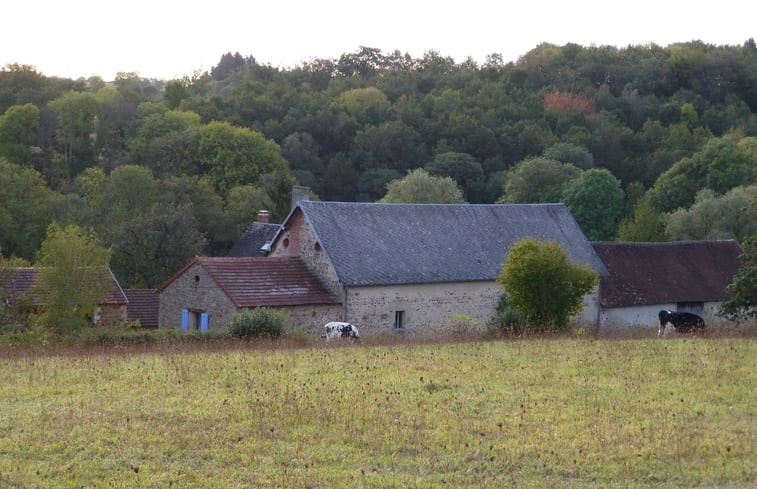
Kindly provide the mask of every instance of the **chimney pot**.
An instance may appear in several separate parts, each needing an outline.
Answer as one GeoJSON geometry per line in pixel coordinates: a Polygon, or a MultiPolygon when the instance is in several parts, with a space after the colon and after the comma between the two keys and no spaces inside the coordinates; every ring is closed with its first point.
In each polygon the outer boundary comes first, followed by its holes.
{"type": "Polygon", "coordinates": [[[257,215],[257,221],[263,223],[268,223],[269,221],[270,216],[268,211],[266,210],[260,210],[257,215]]]}

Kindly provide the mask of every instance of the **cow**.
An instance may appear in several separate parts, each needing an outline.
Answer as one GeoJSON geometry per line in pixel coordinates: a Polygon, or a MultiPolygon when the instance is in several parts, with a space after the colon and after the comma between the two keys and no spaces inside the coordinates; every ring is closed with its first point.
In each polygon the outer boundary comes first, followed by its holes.
{"type": "Polygon", "coordinates": [[[667,324],[670,323],[676,331],[682,333],[699,332],[703,332],[705,328],[705,322],[701,317],[695,314],[687,312],[676,312],[668,310],[661,310],[658,314],[660,326],[658,332],[658,336],[663,336],[667,324]]]}
{"type": "Polygon", "coordinates": [[[325,330],[325,335],[321,336],[328,341],[335,339],[346,339],[352,341],[359,341],[360,338],[358,330],[355,326],[347,322],[329,322],[324,326],[325,330]]]}

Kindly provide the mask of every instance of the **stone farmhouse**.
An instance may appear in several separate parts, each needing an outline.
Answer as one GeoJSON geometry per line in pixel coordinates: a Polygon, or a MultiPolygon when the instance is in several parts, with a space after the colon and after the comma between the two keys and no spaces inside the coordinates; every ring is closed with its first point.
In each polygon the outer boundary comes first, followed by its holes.
{"type": "MultiPolygon", "coordinates": [[[[588,264],[601,275],[606,275],[605,268],[564,204],[453,205],[389,204],[301,201],[297,203],[266,248],[267,257],[196,258],[160,287],[160,327],[225,328],[234,311],[246,307],[273,306],[286,308],[294,326],[318,333],[325,322],[335,320],[353,322],[363,335],[387,332],[420,333],[442,325],[454,315],[467,315],[482,327],[493,315],[503,289],[495,281],[511,245],[526,237],[557,242],[567,249],[571,260],[588,264]]],[[[577,320],[595,325],[598,320],[598,297],[595,292],[585,298],[587,306],[577,320]]]]}
{"type": "MultiPolygon", "coordinates": [[[[37,312],[44,299],[32,293],[32,288],[35,282],[39,269],[35,267],[17,267],[4,270],[4,272],[0,277],[0,308],[3,309],[3,314],[9,315],[19,322],[25,322],[31,314],[37,312]]],[[[95,326],[121,324],[127,320],[127,308],[128,300],[122,288],[109,268],[107,272],[112,281],[112,285],[106,293],[101,303],[94,309],[92,321],[95,326]]]]}
{"type": "Polygon", "coordinates": [[[157,289],[159,296],[159,327],[164,328],[180,328],[186,331],[198,330],[202,331],[225,330],[230,323],[235,312],[248,308],[269,307],[285,309],[292,326],[323,324],[340,313],[339,299],[330,293],[299,257],[274,258],[270,257],[196,257],[157,289]]]}
{"type": "Polygon", "coordinates": [[[635,327],[657,329],[657,314],[662,309],[691,312],[701,316],[708,325],[721,321],[717,315],[718,304],[725,299],[725,289],[738,271],[741,250],[737,242],[732,240],[717,241],[692,241],[657,243],[627,243],[609,242],[593,243],[593,247],[609,273],[600,280],[600,316],[599,327],[602,332],[622,331],[635,327]]]}

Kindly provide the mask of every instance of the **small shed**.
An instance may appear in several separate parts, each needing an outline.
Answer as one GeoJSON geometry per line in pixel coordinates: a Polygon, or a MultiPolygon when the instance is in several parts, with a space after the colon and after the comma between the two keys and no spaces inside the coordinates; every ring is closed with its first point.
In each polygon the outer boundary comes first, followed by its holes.
{"type": "Polygon", "coordinates": [[[289,319],[290,327],[317,331],[325,323],[338,316],[341,310],[340,302],[305,265],[303,261],[296,257],[273,258],[269,257],[196,257],[156,290],[159,295],[159,327],[206,331],[211,330],[221,331],[227,329],[235,312],[256,307],[268,307],[284,309],[289,319]]]}
{"type": "Polygon", "coordinates": [[[741,250],[737,242],[732,240],[714,241],[690,241],[655,243],[609,242],[593,243],[593,247],[605,266],[609,274],[600,280],[600,331],[626,330],[633,327],[658,328],[658,312],[663,309],[692,312],[703,317],[708,324],[718,322],[717,309],[726,296],[725,290],[738,270],[741,250]]]}

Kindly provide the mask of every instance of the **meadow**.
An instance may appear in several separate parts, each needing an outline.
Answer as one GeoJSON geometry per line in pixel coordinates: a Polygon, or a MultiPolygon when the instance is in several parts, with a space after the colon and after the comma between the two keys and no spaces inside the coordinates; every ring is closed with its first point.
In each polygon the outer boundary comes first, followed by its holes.
{"type": "Polygon", "coordinates": [[[564,488],[755,487],[757,456],[757,338],[610,339],[539,339],[412,344],[277,348],[234,343],[226,346],[115,348],[88,351],[6,352],[0,359],[0,488],[138,487],[143,488],[373,488],[505,487],[564,488]]]}

